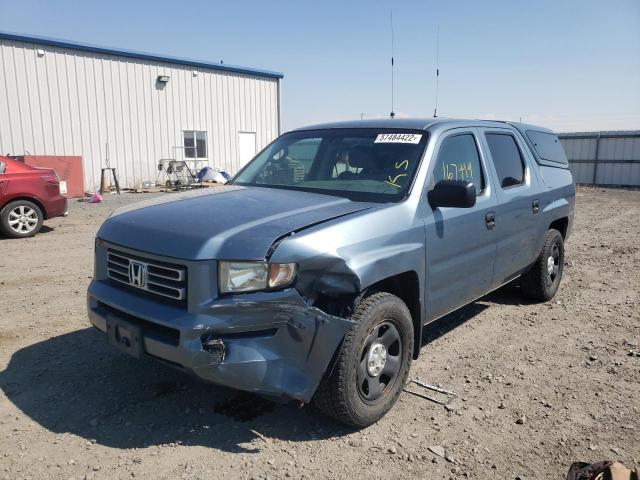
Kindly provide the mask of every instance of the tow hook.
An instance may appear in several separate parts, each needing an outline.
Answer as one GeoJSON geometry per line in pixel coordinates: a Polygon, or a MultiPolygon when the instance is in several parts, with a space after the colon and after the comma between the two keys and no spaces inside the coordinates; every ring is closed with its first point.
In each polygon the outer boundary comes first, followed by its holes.
{"type": "Polygon", "coordinates": [[[221,339],[217,338],[208,338],[202,341],[202,349],[212,355],[212,365],[217,366],[223,362],[225,357],[225,347],[224,343],[221,339]]]}

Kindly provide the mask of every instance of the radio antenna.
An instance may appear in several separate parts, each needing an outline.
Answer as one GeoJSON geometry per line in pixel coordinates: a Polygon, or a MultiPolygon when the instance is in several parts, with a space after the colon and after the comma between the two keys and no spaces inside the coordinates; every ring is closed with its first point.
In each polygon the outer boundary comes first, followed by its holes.
{"type": "Polygon", "coordinates": [[[437,26],[436,47],[436,80],[435,99],[434,118],[438,116],[437,113],[438,104],[439,82],[439,25],[437,26]]]}
{"type": "Polygon", "coordinates": [[[391,40],[391,110],[390,117],[393,118],[395,117],[394,106],[394,39],[393,16],[393,11],[391,8],[390,13],[391,40]]]}

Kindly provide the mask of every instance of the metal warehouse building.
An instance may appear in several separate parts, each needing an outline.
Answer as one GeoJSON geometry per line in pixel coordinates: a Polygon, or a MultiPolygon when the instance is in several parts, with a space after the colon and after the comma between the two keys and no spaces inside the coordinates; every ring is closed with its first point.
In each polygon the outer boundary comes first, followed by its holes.
{"type": "Polygon", "coordinates": [[[563,133],[558,135],[564,148],[576,183],[607,186],[640,186],[640,131],[606,131],[600,132],[563,133]]]}
{"type": "Polygon", "coordinates": [[[280,73],[136,52],[117,50],[37,37],[30,37],[0,32],[0,154],[83,156],[84,189],[91,192],[99,188],[102,167],[116,167],[121,186],[135,187],[146,181],[155,182],[158,175],[157,165],[161,159],[188,160],[193,167],[208,165],[233,173],[280,133],[280,73]]]}

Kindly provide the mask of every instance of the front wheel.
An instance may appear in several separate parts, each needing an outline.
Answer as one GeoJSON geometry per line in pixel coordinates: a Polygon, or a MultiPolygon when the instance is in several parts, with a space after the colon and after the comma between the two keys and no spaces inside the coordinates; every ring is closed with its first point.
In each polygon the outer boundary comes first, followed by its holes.
{"type": "Polygon", "coordinates": [[[564,247],[563,238],[560,232],[554,229],[549,229],[545,235],[543,247],[538,258],[529,271],[522,275],[520,282],[523,293],[530,298],[536,301],[548,301],[554,297],[559,287],[563,271],[564,259],[564,247]]]}
{"type": "Polygon", "coordinates": [[[17,200],[6,205],[0,213],[0,228],[7,236],[15,238],[21,238],[33,236],[40,230],[43,222],[43,214],[41,209],[34,203],[26,200],[17,200]]]}
{"type": "Polygon", "coordinates": [[[412,318],[406,305],[397,297],[387,292],[379,292],[362,299],[351,319],[357,322],[345,336],[332,372],[324,378],[314,397],[314,404],[323,412],[349,425],[360,427],[371,425],[384,416],[396,402],[406,382],[412,360],[414,335],[412,318]]]}

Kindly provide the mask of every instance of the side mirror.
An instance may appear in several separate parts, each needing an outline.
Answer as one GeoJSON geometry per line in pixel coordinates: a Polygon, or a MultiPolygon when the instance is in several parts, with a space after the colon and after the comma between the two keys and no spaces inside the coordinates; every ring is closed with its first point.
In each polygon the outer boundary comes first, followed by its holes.
{"type": "Polygon", "coordinates": [[[0,174],[4,174],[6,169],[6,165],[5,163],[0,161],[0,174]]]}
{"type": "Polygon", "coordinates": [[[428,192],[428,201],[432,208],[443,207],[470,208],[474,206],[476,202],[476,189],[474,184],[470,182],[462,180],[442,180],[437,182],[433,189],[428,192]]]}

